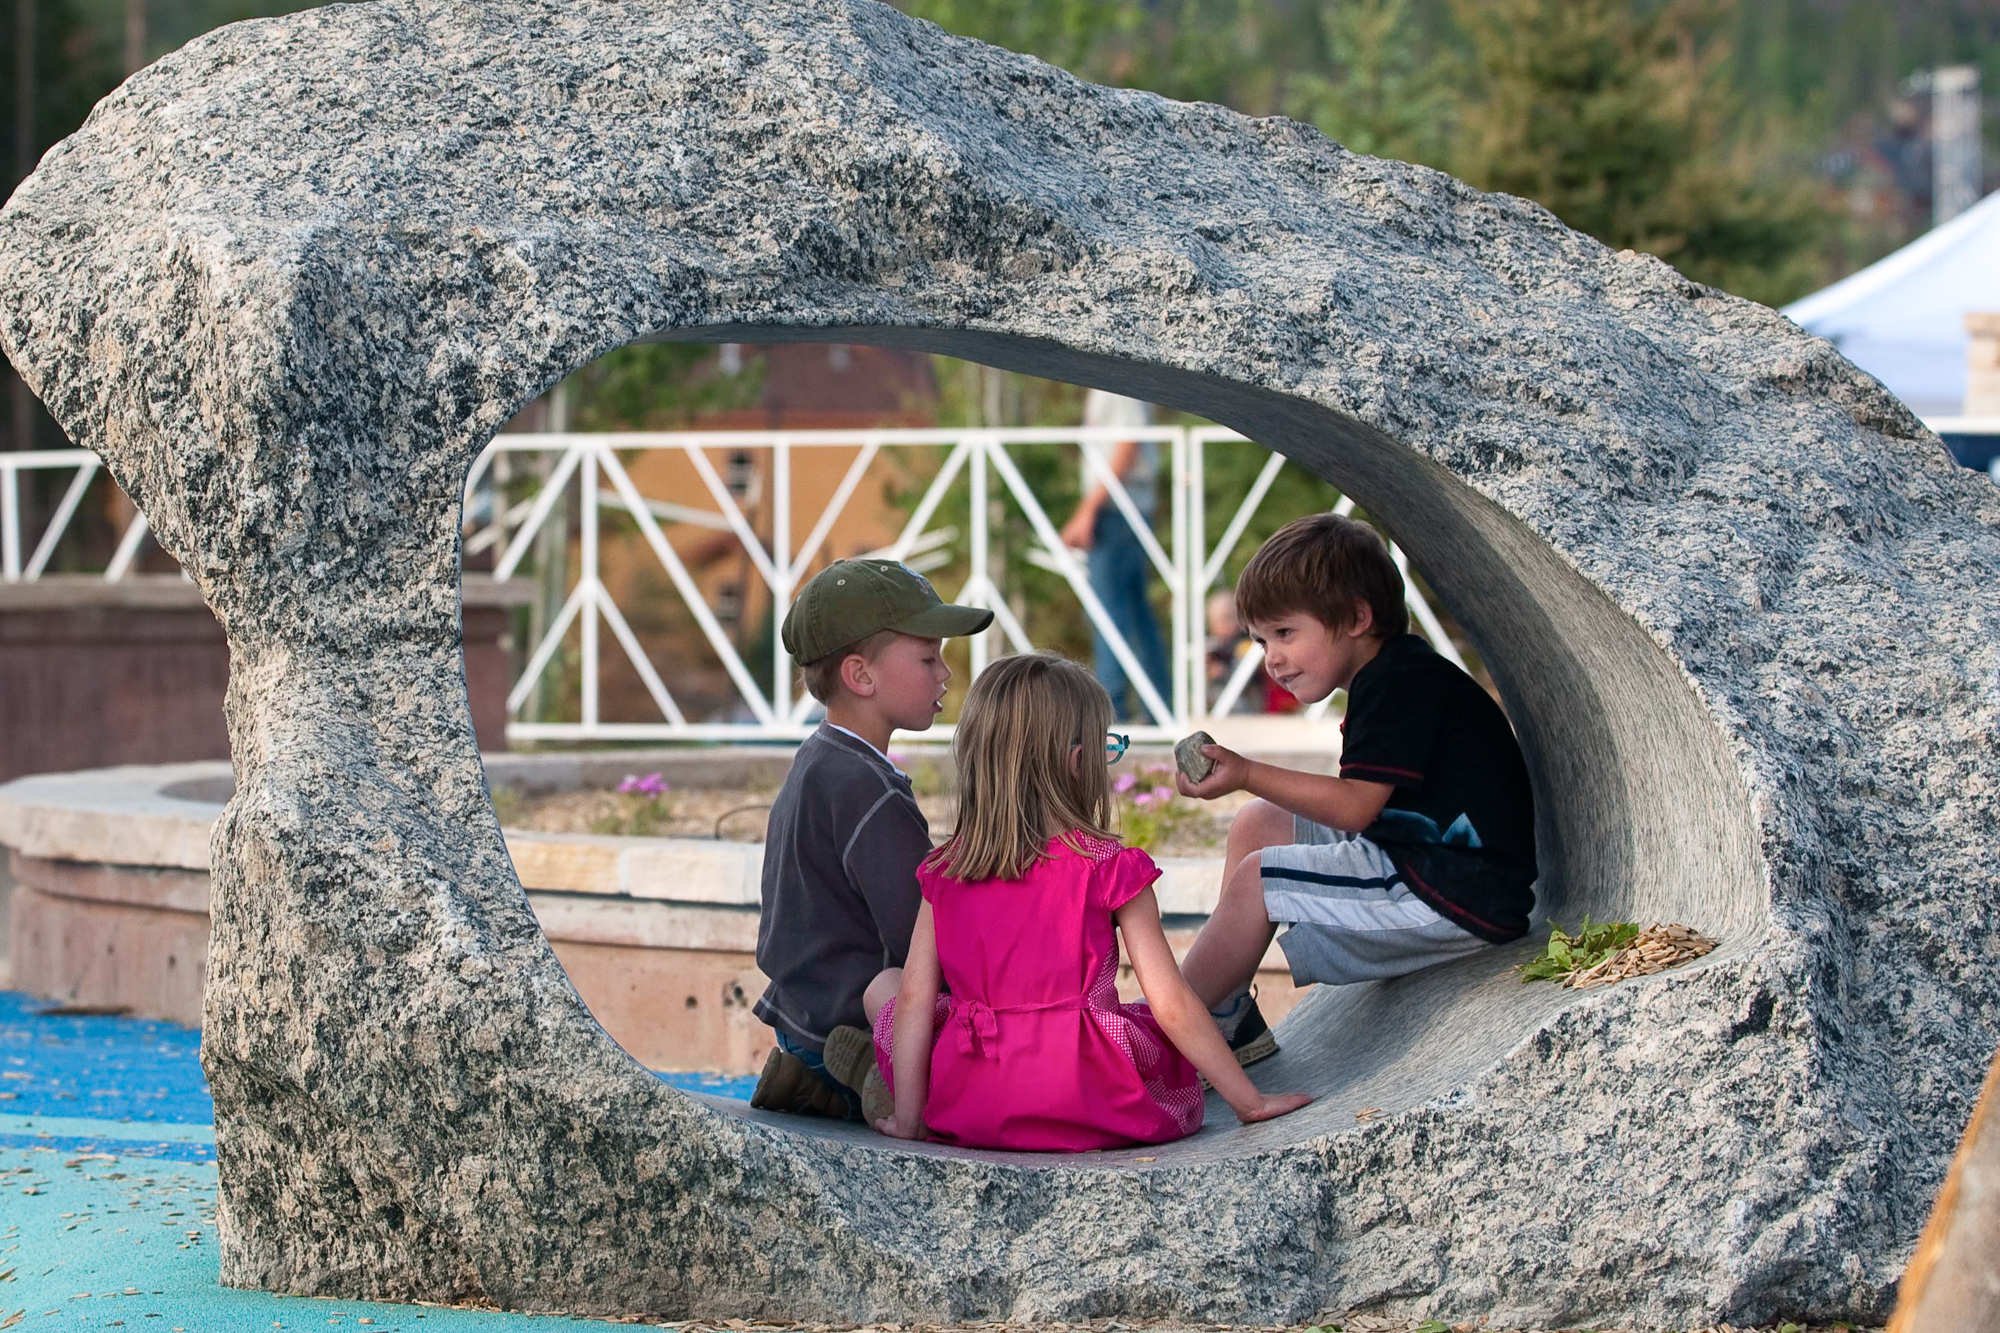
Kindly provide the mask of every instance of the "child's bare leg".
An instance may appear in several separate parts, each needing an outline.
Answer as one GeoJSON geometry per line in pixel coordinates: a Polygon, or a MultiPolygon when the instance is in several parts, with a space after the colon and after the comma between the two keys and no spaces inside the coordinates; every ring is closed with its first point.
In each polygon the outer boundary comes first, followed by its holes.
{"type": "Polygon", "coordinates": [[[1213,1009],[1250,983],[1275,934],[1275,925],[1268,917],[1262,885],[1260,852],[1252,852],[1234,862],[1234,872],[1225,883],[1217,906],[1180,965],[1185,980],[1204,1005],[1213,1009]]]}
{"type": "Polygon", "coordinates": [[[871,1027],[884,1006],[897,995],[901,985],[902,969],[893,967],[882,971],[870,983],[864,992],[863,999],[864,1012],[871,1027]]]}
{"type": "Polygon", "coordinates": [[[1243,858],[1270,846],[1287,845],[1294,841],[1294,817],[1289,811],[1261,799],[1254,799],[1241,808],[1232,819],[1226,842],[1222,883],[1228,886],[1243,858]]]}
{"type": "Polygon", "coordinates": [[[1182,962],[1183,975],[1205,1005],[1214,1008],[1250,982],[1276,930],[1267,915],[1262,894],[1260,852],[1266,847],[1292,843],[1295,825],[1291,813],[1260,798],[1243,806],[1232,820],[1226,843],[1222,890],[1217,908],[1182,962]],[[1241,873],[1247,860],[1248,875],[1241,873]]]}

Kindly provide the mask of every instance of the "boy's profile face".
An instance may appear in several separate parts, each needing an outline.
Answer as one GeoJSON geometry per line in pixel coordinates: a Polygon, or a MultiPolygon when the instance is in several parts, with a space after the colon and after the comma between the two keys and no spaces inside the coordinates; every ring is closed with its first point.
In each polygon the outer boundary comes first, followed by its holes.
{"type": "Polygon", "coordinates": [[[877,710],[895,729],[915,731],[929,728],[940,709],[951,673],[942,656],[942,639],[916,637],[897,633],[872,656],[843,664],[843,674],[855,685],[863,686],[854,692],[870,699],[877,710]]]}
{"type": "Polygon", "coordinates": [[[1338,689],[1348,688],[1360,667],[1370,660],[1379,644],[1372,636],[1372,613],[1365,601],[1357,600],[1355,619],[1347,626],[1336,631],[1314,616],[1302,611],[1249,622],[1248,633],[1265,651],[1264,671],[1278,684],[1306,704],[1319,701],[1338,689]]]}

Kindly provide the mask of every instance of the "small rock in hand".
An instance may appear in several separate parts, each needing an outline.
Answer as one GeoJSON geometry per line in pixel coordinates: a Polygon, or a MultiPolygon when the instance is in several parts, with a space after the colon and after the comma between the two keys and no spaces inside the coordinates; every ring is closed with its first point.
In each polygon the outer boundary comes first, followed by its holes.
{"type": "Polygon", "coordinates": [[[1177,766],[1192,784],[1200,785],[1215,769],[1215,761],[1202,753],[1202,747],[1215,744],[1214,738],[1205,731],[1197,731],[1176,744],[1174,753],[1177,766]]]}

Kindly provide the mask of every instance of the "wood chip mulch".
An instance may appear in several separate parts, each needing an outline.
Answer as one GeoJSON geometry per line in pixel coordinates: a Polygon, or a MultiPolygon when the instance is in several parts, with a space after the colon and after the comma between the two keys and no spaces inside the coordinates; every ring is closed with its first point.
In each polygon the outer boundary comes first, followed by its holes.
{"type": "Polygon", "coordinates": [[[1681,924],[1663,925],[1656,923],[1645,930],[1622,950],[1592,967],[1571,973],[1563,983],[1568,988],[1580,990],[1664,971],[1702,957],[1717,947],[1717,941],[1681,924]]]}

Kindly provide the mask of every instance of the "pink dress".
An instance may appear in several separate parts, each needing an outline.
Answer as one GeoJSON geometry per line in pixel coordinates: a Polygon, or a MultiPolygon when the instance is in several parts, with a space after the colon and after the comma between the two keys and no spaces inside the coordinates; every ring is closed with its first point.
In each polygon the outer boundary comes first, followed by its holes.
{"type": "MultiPolygon", "coordinates": [[[[1106,839],[1079,837],[1085,856],[1052,839],[1049,854],[1018,881],[963,882],[925,867],[917,873],[922,894],[932,907],[945,993],[939,997],[925,1121],[935,1139],[962,1146],[1037,1151],[1077,1151],[1170,1141],[1193,1133],[1203,1122],[1203,1096],[1195,1069],[1171,1043],[1145,1004],[1121,1004],[1115,991],[1119,949],[1112,912],[1152,884],[1161,872],[1147,853],[1106,839]]],[[[874,1029],[878,1065],[893,1088],[893,1003],[883,1008],[874,1029]]]]}

